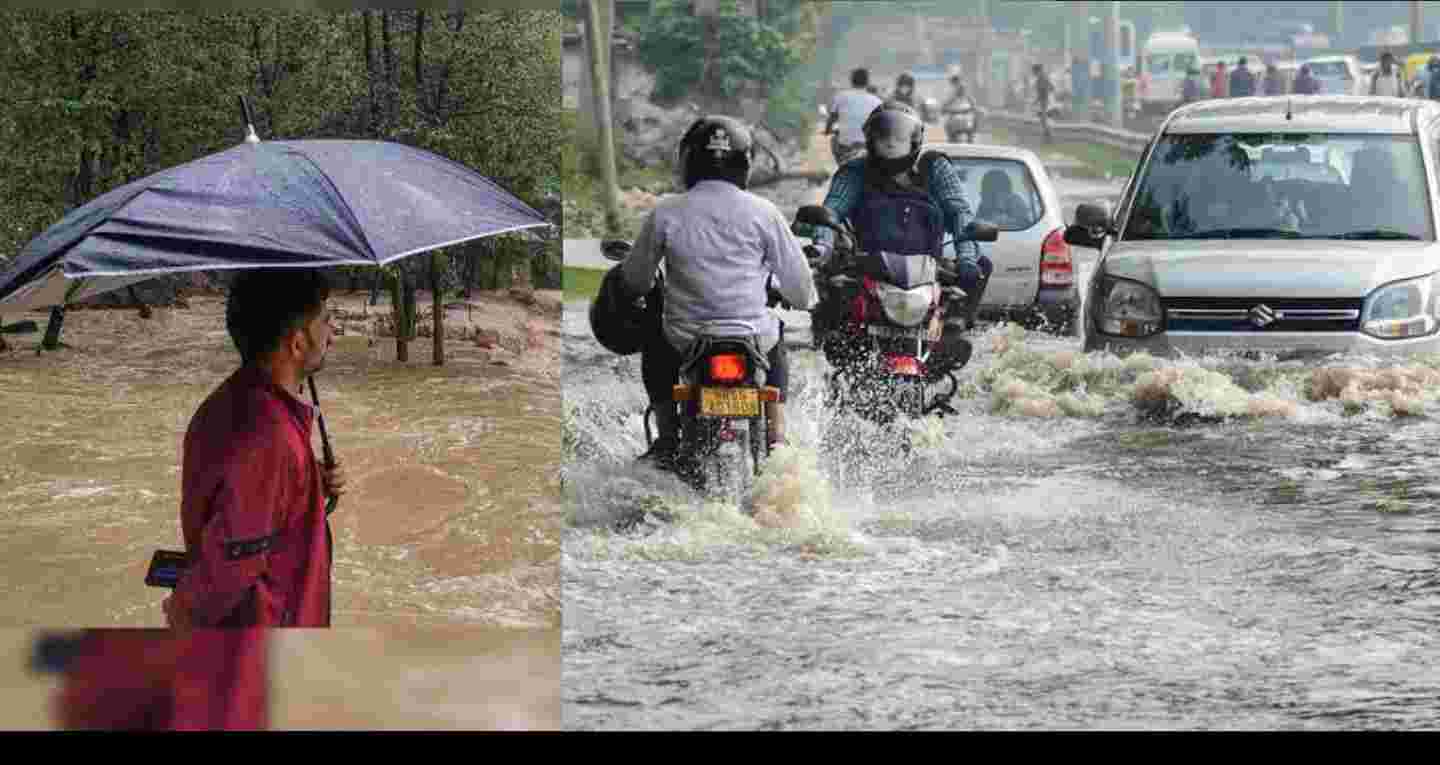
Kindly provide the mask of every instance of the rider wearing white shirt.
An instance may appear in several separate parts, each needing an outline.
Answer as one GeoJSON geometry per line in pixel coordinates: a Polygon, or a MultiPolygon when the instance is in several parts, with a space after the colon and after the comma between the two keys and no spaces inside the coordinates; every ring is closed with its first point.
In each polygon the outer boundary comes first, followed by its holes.
{"type": "Polygon", "coordinates": [[[832,134],[832,153],[838,165],[858,150],[863,148],[866,140],[863,130],[864,124],[871,113],[884,102],[881,98],[866,90],[869,83],[868,70],[861,68],[853,71],[851,75],[852,88],[838,92],[832,102],[826,133],[832,134]]]}

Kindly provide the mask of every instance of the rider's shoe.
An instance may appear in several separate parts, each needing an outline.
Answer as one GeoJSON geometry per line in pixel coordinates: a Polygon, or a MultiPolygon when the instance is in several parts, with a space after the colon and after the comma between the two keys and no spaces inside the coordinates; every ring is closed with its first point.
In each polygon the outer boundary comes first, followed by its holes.
{"type": "Polygon", "coordinates": [[[661,436],[654,441],[646,452],[637,457],[637,461],[644,465],[648,465],[660,471],[675,472],[677,443],[673,437],[661,436]]]}

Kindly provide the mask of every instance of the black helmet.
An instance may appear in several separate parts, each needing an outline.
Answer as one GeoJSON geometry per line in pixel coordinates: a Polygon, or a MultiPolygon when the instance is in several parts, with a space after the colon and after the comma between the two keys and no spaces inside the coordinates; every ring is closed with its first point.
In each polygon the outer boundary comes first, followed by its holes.
{"type": "Polygon", "coordinates": [[[862,126],[866,141],[867,161],[887,175],[894,175],[912,168],[919,155],[925,132],[925,125],[913,107],[899,101],[889,100],[875,108],[862,126]]]}
{"type": "Polygon", "coordinates": [[[684,134],[677,149],[676,168],[682,187],[688,190],[702,180],[725,180],[743,189],[747,187],[753,157],[754,145],[750,130],[740,121],[726,116],[710,115],[696,120],[684,134]]]}
{"type": "Polygon", "coordinates": [[[915,86],[915,80],[913,76],[910,72],[904,72],[897,78],[896,85],[897,89],[898,89],[908,86],[913,90],[915,86]]]}
{"type": "Polygon", "coordinates": [[[869,74],[867,68],[856,68],[851,73],[851,83],[854,88],[863,88],[869,85],[869,74]]]}

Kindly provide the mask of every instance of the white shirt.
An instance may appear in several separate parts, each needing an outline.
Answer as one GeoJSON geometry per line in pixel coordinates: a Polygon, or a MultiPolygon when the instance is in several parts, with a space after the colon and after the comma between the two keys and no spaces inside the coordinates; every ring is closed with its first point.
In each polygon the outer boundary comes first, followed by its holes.
{"type": "Polygon", "coordinates": [[[779,318],[767,306],[766,281],[774,272],[780,294],[797,310],[808,310],[815,301],[813,278],[804,253],[780,210],[770,201],[724,181],[708,180],[697,183],[689,192],[663,199],[646,218],[630,254],[622,265],[626,286],[635,294],[647,293],[654,284],[656,269],[663,260],[665,272],[664,330],[667,340],[682,354],[700,334],[757,337],[762,351],[768,352],[779,339],[779,318]]]}
{"type": "Polygon", "coordinates": [[[869,115],[884,102],[877,96],[861,89],[847,89],[836,94],[831,107],[831,112],[839,115],[837,125],[839,142],[843,144],[855,144],[864,142],[863,125],[869,115]]]}

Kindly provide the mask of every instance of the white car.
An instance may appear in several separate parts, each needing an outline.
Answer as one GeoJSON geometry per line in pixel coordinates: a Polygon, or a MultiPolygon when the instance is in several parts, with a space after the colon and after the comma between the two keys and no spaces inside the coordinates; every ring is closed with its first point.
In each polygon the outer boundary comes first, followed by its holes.
{"type": "Polygon", "coordinates": [[[1436,148],[1440,148],[1440,103],[1413,99],[1343,96],[1288,96],[1201,102],[1178,109],[1161,125],[1112,216],[1103,207],[1081,204],[1065,237],[1073,244],[1101,250],[1084,304],[1084,350],[1198,355],[1213,350],[1271,352],[1288,356],[1355,352],[1382,355],[1440,352],[1440,251],[1435,224],[1440,201],[1436,148]]]}
{"type": "MultiPolygon", "coordinates": [[[[984,318],[1010,318],[1043,317],[1051,328],[1070,335],[1078,334],[1075,315],[1079,300],[1070,245],[1064,241],[1065,230],[1060,197],[1040,158],[1033,151],[1009,146],[946,143],[926,145],[926,150],[942,150],[963,178],[966,198],[976,219],[993,224],[999,229],[998,240],[980,244],[981,252],[991,259],[994,269],[981,301],[979,315],[984,318]]],[[[953,248],[946,246],[947,255],[953,254],[953,248]]]]}
{"type": "Polygon", "coordinates": [[[1309,66],[1311,74],[1320,84],[1319,95],[1369,95],[1369,74],[1365,72],[1357,57],[1350,55],[1344,56],[1326,56],[1307,59],[1301,63],[1309,66]]]}

